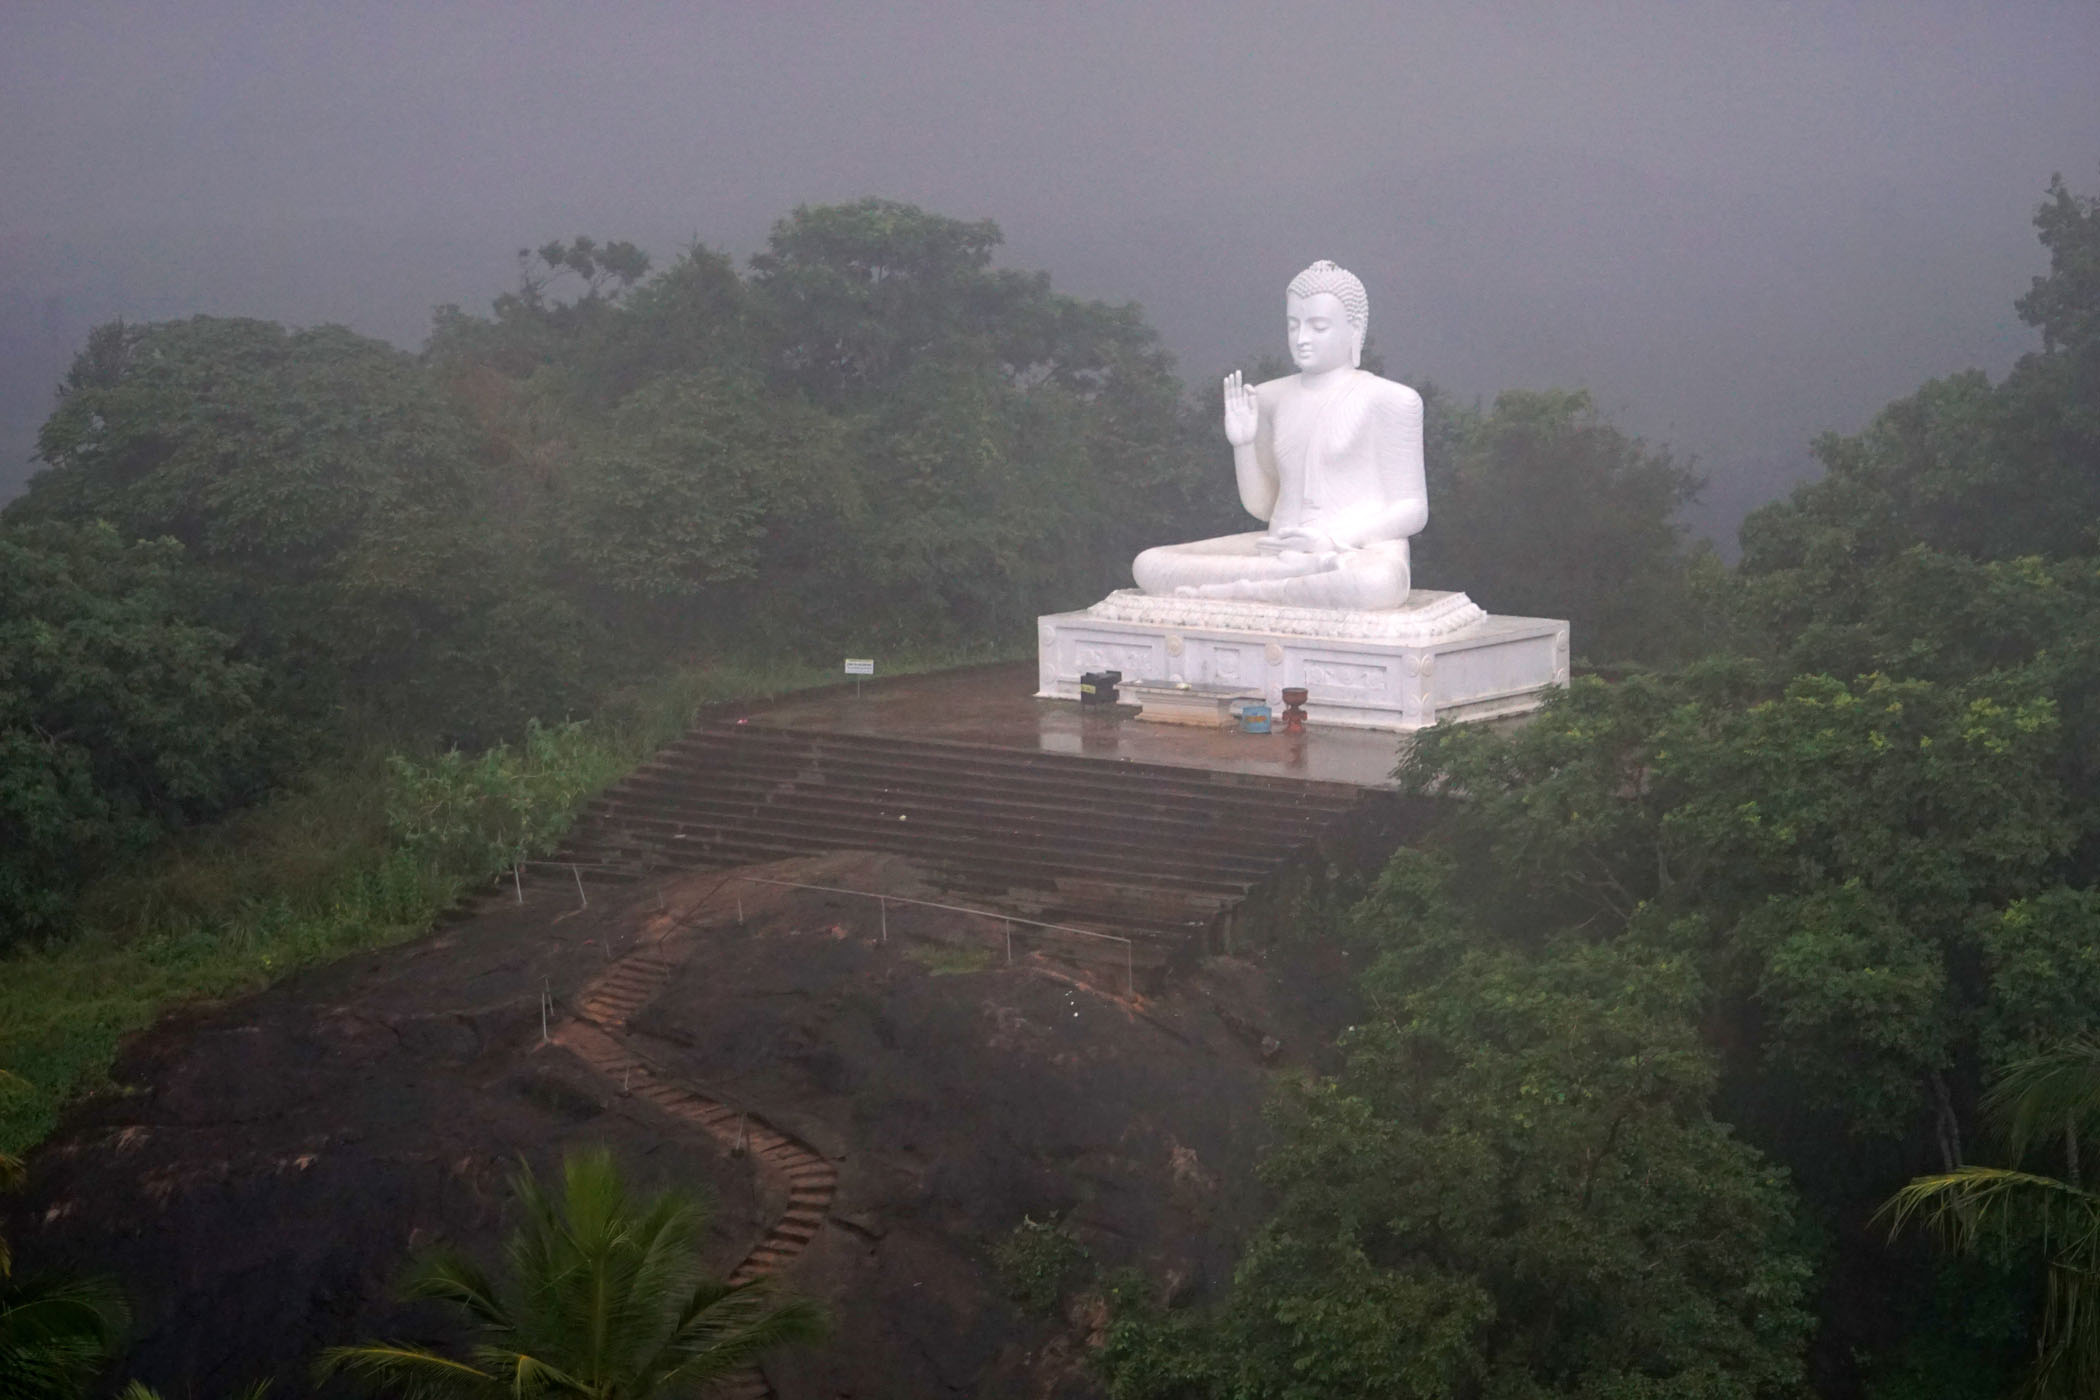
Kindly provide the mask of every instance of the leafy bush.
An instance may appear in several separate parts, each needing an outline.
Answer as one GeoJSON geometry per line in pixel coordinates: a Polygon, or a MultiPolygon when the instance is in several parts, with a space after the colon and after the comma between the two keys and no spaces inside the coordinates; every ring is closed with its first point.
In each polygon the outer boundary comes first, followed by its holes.
{"type": "Polygon", "coordinates": [[[257,793],[270,771],[280,733],[262,703],[263,673],[234,657],[231,638],[194,620],[182,600],[183,549],[172,540],[126,543],[108,526],[49,526],[0,533],[0,947],[65,928],[80,884],[111,861],[143,852],[168,831],[218,813],[257,793]]]}
{"type": "Polygon", "coordinates": [[[1057,1221],[1038,1221],[1025,1215],[1021,1223],[993,1245],[992,1260],[997,1274],[1010,1296],[1026,1311],[1039,1314],[1053,1313],[1069,1288],[1079,1279],[1090,1255],[1057,1221]]]}
{"type": "Polygon", "coordinates": [[[399,851],[427,865],[468,879],[494,874],[556,847],[583,801],[619,776],[626,764],[580,721],[547,726],[533,719],[517,746],[500,743],[472,756],[453,749],[426,761],[395,754],[388,759],[392,777],[387,806],[388,829],[399,851]]]}

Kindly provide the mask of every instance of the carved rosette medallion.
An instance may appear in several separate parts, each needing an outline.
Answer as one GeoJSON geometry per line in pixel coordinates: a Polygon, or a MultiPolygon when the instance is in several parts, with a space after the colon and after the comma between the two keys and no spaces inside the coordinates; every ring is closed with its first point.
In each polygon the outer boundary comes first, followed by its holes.
{"type": "Polygon", "coordinates": [[[1435,667],[1435,657],[1429,653],[1410,653],[1401,659],[1401,668],[1409,679],[1403,697],[1403,705],[1413,712],[1426,715],[1432,708],[1432,678],[1435,667]]]}

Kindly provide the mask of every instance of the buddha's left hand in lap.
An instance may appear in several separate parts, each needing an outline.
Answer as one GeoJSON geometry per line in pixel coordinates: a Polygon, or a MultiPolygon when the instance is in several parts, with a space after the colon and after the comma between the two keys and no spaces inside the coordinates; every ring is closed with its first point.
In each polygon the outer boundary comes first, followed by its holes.
{"type": "Polygon", "coordinates": [[[1305,526],[1301,526],[1273,532],[1262,536],[1257,542],[1257,549],[1266,554],[1291,553],[1337,554],[1346,548],[1325,531],[1305,526]]]}

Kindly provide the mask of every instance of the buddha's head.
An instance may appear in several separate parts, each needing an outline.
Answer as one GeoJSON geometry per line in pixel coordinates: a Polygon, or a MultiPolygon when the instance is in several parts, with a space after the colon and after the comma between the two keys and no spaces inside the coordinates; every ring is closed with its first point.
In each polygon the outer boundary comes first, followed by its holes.
{"type": "Polygon", "coordinates": [[[1286,291],[1287,341],[1293,361],[1303,373],[1314,374],[1359,364],[1368,328],[1368,299],[1360,279],[1330,261],[1317,261],[1293,278],[1286,291]]]}

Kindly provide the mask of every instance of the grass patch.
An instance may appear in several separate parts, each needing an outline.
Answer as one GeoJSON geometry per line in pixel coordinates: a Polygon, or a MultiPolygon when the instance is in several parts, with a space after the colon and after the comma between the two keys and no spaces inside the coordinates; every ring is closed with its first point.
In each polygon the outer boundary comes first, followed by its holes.
{"type": "Polygon", "coordinates": [[[951,975],[984,971],[994,966],[1000,959],[991,949],[927,943],[914,943],[904,948],[904,956],[923,966],[934,975],[951,975]]]}
{"type": "MultiPolygon", "coordinates": [[[[610,697],[590,720],[533,727],[521,741],[473,756],[374,747],[317,767],[263,804],[172,841],[148,860],[109,874],[85,894],[77,937],[51,947],[18,949],[0,959],[0,1065],[20,1082],[0,1081],[0,1152],[21,1153],[50,1135],[67,1101],[112,1087],[108,1073],[120,1041],[178,1004],[250,993],[298,968],[415,938],[468,889],[487,882],[518,858],[552,851],[583,804],[683,731],[703,704],[769,696],[836,682],[833,667],[791,661],[697,665],[610,697]]],[[[988,657],[949,654],[884,663],[889,674],[935,669],[988,657]]]]}

